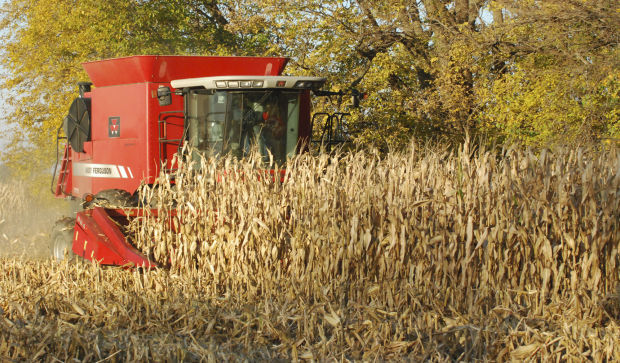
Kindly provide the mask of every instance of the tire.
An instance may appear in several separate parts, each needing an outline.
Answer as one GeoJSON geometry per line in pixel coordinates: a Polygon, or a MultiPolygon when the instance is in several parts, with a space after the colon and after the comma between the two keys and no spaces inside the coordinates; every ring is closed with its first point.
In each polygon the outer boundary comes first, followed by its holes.
{"type": "Polygon", "coordinates": [[[72,260],[75,256],[72,250],[75,219],[71,218],[64,218],[64,219],[57,221],[54,227],[51,237],[50,251],[53,258],[58,262],[65,260],[65,259],[72,260]]]}

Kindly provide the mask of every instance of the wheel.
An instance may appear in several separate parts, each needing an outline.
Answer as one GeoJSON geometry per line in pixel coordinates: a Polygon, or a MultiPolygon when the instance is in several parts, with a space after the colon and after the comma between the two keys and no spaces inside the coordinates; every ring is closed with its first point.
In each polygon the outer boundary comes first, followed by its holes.
{"type": "Polygon", "coordinates": [[[75,219],[69,218],[64,218],[64,219],[57,221],[51,236],[51,243],[50,247],[52,256],[56,261],[60,262],[66,258],[73,259],[74,255],[72,251],[73,235],[75,219]]]}

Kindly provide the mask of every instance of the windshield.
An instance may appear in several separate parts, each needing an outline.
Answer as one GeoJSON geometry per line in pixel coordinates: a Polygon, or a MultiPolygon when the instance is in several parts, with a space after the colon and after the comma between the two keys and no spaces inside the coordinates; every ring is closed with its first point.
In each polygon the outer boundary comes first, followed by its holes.
{"type": "Polygon", "coordinates": [[[229,154],[239,158],[247,156],[250,152],[253,145],[257,146],[265,161],[269,161],[269,152],[273,155],[274,161],[281,165],[285,162],[287,158],[295,154],[298,140],[299,108],[300,91],[269,90],[251,91],[216,91],[204,90],[190,90],[188,102],[188,119],[187,132],[190,145],[196,148],[205,156],[218,156],[229,154]]]}

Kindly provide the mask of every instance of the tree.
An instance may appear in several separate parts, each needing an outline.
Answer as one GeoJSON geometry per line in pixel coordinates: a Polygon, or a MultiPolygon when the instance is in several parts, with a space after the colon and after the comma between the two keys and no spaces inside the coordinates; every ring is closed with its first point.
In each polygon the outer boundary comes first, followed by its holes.
{"type": "Polygon", "coordinates": [[[250,34],[257,31],[257,27],[247,26],[247,20],[271,30],[272,52],[291,55],[295,72],[327,75],[332,87],[342,89],[360,87],[371,94],[362,111],[356,115],[357,141],[383,146],[404,144],[413,136],[460,140],[466,132],[504,139],[516,139],[539,144],[556,140],[565,141],[574,139],[576,135],[591,137],[617,132],[617,84],[617,34],[614,24],[620,23],[612,1],[551,1],[421,0],[293,1],[264,0],[257,1],[240,1],[236,17],[231,19],[229,27],[237,32],[250,34]],[[528,104],[528,99],[538,104],[519,109],[516,104],[528,104]],[[576,82],[575,74],[583,75],[581,82],[576,82]],[[572,111],[567,114],[563,112],[569,105],[572,111]]]}
{"type": "Polygon", "coordinates": [[[518,2],[506,1],[495,4],[497,17],[502,19],[495,27],[497,41],[493,44],[497,55],[496,63],[504,70],[495,74],[482,96],[487,102],[484,113],[479,116],[488,127],[505,138],[520,140],[533,145],[545,145],[551,142],[591,142],[601,137],[620,137],[618,110],[620,105],[619,86],[620,80],[617,25],[620,19],[612,1],[571,1],[547,0],[518,2]]]}
{"type": "Polygon", "coordinates": [[[5,152],[6,162],[15,170],[19,170],[26,175],[32,172],[49,170],[50,161],[54,156],[56,131],[75,93],[76,81],[86,78],[79,65],[81,61],[118,54],[127,46],[123,34],[126,27],[124,23],[129,19],[128,8],[120,9],[118,1],[103,2],[87,1],[82,2],[66,1],[36,1],[15,0],[6,3],[2,10],[2,19],[0,26],[4,31],[1,63],[8,73],[1,85],[10,97],[6,100],[12,111],[6,117],[8,123],[14,125],[14,139],[5,152]]]}
{"type": "Polygon", "coordinates": [[[82,1],[66,0],[10,0],[3,5],[0,20],[0,26],[2,42],[0,62],[8,74],[0,85],[10,97],[6,101],[11,111],[5,116],[8,124],[14,126],[13,140],[5,151],[3,157],[8,165],[23,175],[30,175],[34,170],[48,178],[51,162],[56,156],[55,138],[57,130],[77,92],[76,82],[88,79],[81,66],[82,62],[122,56],[145,54],[233,54],[239,49],[246,49],[244,42],[225,29],[227,22],[217,1],[192,1],[87,0],[82,1]]]}
{"type": "MultiPolygon", "coordinates": [[[[1,10],[0,31],[2,41],[0,63],[9,73],[0,86],[9,92],[10,113],[5,116],[17,132],[4,157],[7,163],[20,170],[48,170],[55,153],[54,141],[57,129],[76,91],[75,83],[86,78],[79,64],[85,61],[137,54],[290,55],[289,74],[327,76],[329,87],[336,90],[359,88],[370,94],[360,110],[353,110],[349,128],[358,144],[372,144],[387,149],[407,144],[412,137],[460,141],[466,133],[504,140],[518,140],[537,145],[559,142],[587,142],[602,136],[619,137],[618,109],[619,95],[618,13],[612,0],[452,0],[144,0],[75,1],[71,0],[8,0],[1,10]]],[[[317,102],[315,110],[334,110],[347,104],[336,98],[317,102]]]]}
{"type": "MultiPolygon", "coordinates": [[[[479,15],[485,1],[464,1],[448,2],[437,0],[406,1],[402,0],[374,1],[370,0],[348,1],[274,1],[266,0],[261,2],[262,12],[260,22],[273,30],[273,43],[279,45],[276,51],[292,55],[293,67],[302,72],[323,74],[329,78],[332,87],[343,89],[361,86],[372,95],[366,102],[363,113],[356,115],[359,127],[358,142],[374,142],[383,146],[405,144],[412,135],[455,138],[475,129],[476,98],[473,90],[484,61],[483,49],[476,36],[487,27],[479,15]],[[473,61],[477,55],[482,60],[473,61]]],[[[254,31],[243,26],[244,15],[231,21],[237,31],[254,31]]]]}

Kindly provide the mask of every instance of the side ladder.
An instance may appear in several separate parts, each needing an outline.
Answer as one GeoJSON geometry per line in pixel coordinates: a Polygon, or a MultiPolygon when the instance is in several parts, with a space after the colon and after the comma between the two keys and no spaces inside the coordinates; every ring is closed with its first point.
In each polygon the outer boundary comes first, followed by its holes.
{"type": "Polygon", "coordinates": [[[56,197],[61,197],[71,195],[71,184],[72,164],[70,148],[69,144],[67,143],[62,157],[58,179],[54,193],[56,197]]]}

